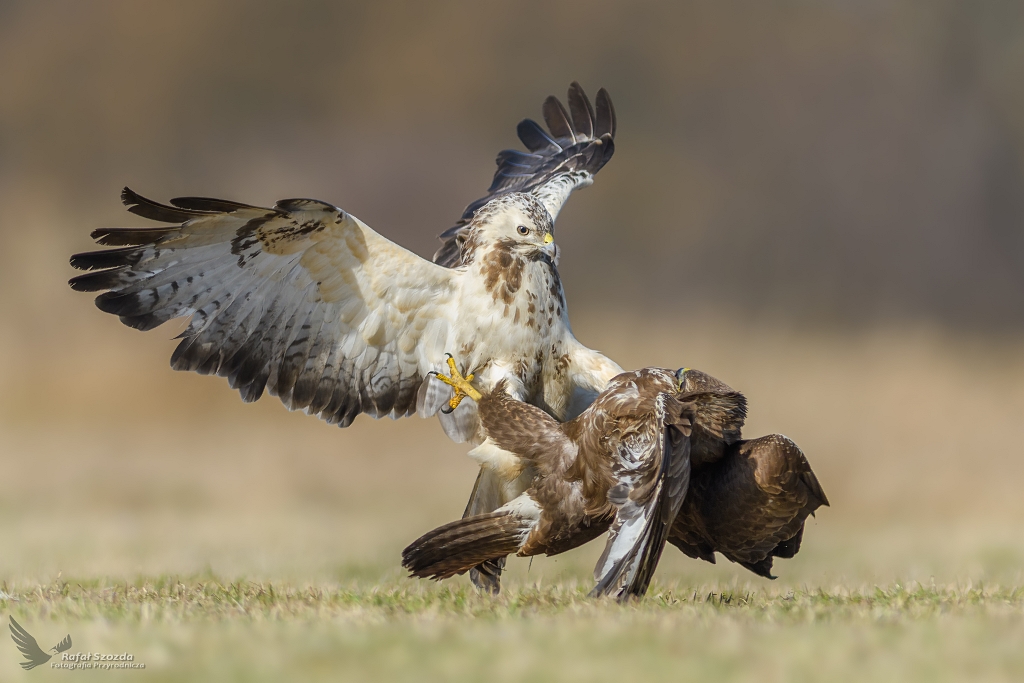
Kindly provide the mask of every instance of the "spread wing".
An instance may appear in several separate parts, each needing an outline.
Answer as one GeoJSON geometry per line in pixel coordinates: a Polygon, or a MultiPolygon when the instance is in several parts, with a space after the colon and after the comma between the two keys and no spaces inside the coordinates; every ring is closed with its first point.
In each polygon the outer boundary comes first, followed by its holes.
{"type": "Polygon", "coordinates": [[[12,616],[9,616],[10,628],[12,636],[17,648],[28,661],[20,663],[24,669],[29,670],[50,660],[52,656],[42,651],[34,637],[29,634],[12,616]]]}
{"type": "Polygon", "coordinates": [[[680,400],[694,404],[695,413],[691,440],[691,455],[692,463],[695,467],[718,460],[721,456],[726,446],[739,440],[746,415],[746,399],[741,393],[733,391],[722,392],[716,391],[699,391],[680,394],[680,400]]]}
{"type": "Polygon", "coordinates": [[[616,124],[615,112],[608,94],[604,89],[599,90],[596,99],[596,110],[578,83],[573,82],[568,91],[569,110],[555,97],[550,95],[543,104],[543,116],[549,130],[529,118],[522,121],[517,126],[518,137],[529,151],[502,150],[496,160],[498,167],[487,195],[473,202],[467,207],[458,223],[440,236],[443,244],[434,257],[434,262],[450,267],[462,265],[461,248],[468,236],[466,228],[475,211],[495,197],[512,191],[533,193],[543,203],[554,220],[573,190],[592,184],[594,176],[613,155],[616,124]]]}
{"type": "Polygon", "coordinates": [[[771,574],[773,557],[792,557],[798,551],[806,518],[822,505],[827,506],[828,501],[804,454],[793,441],[782,435],[775,434],[737,443],[730,447],[720,463],[705,474],[709,481],[701,487],[699,497],[703,521],[716,550],[735,562],[766,578],[775,578],[771,574]]]}
{"type": "Polygon", "coordinates": [[[609,501],[618,508],[604,551],[595,570],[596,585],[591,596],[615,595],[620,601],[632,596],[642,596],[648,588],[672,525],[685,497],[690,478],[689,439],[693,407],[682,403],[669,394],[663,393],[658,396],[655,413],[635,418],[633,422],[620,418],[623,427],[612,469],[618,483],[609,491],[609,501]]]}
{"type": "Polygon", "coordinates": [[[359,414],[402,416],[415,412],[417,390],[429,370],[442,360],[455,312],[453,271],[428,262],[382,237],[356,218],[332,205],[309,199],[282,200],[270,209],[208,198],[178,198],[163,206],[125,188],[121,198],[133,214],[174,226],[96,230],[93,235],[99,244],[118,248],[73,255],[71,265],[90,272],[69,281],[76,291],[107,291],[96,298],[97,306],[132,327],[147,331],[175,317],[192,318],[171,359],[172,368],[225,377],[247,402],[257,400],[266,389],[291,409],[300,409],[345,427],[359,414]]]}

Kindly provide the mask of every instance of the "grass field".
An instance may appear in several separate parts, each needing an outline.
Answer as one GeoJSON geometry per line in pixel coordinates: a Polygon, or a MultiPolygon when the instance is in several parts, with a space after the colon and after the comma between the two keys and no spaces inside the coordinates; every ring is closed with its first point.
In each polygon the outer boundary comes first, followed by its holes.
{"type": "Polygon", "coordinates": [[[46,647],[71,633],[75,652],[131,652],[145,671],[21,671],[13,643],[0,644],[0,680],[97,679],[195,680],[570,681],[634,680],[881,681],[1018,680],[1024,677],[1024,500],[1019,493],[1024,477],[1024,342],[1017,338],[981,339],[914,326],[855,332],[790,329],[705,316],[680,327],[665,325],[627,336],[639,323],[625,314],[606,321],[582,312],[575,317],[578,336],[630,367],[653,364],[698,366],[745,391],[752,407],[746,434],[785,433],[802,445],[833,504],[809,523],[800,555],[777,563],[778,581],[762,580],[724,561],[714,566],[690,560],[669,548],[647,599],[627,607],[585,599],[598,544],[553,559],[513,560],[502,597],[477,596],[463,577],[440,585],[406,579],[397,565],[401,547],[428,528],[460,515],[475,472],[463,448],[447,441],[433,420],[360,421],[344,431],[283,410],[273,399],[246,406],[221,381],[166,370],[173,331],[142,335],[123,328],[76,300],[53,330],[31,337],[2,333],[0,419],[0,613],[12,615],[46,647]]]}
{"type": "MultiPolygon", "coordinates": [[[[97,651],[131,653],[148,667],[144,675],[160,680],[293,680],[310,678],[395,681],[440,680],[548,681],[722,679],[745,680],[1016,680],[1024,671],[1021,614],[1024,590],[917,586],[851,591],[842,588],[793,591],[731,586],[660,586],[639,604],[624,606],[585,599],[586,588],[573,581],[537,588],[520,587],[497,599],[480,596],[471,588],[410,585],[392,580],[373,586],[327,584],[299,587],[192,577],[120,584],[59,582],[22,593],[11,610],[57,640],[63,625],[97,651]]],[[[75,671],[76,676],[135,675],[139,672],[75,671]]],[[[38,670],[32,674],[67,675],[71,672],[38,670]]]]}

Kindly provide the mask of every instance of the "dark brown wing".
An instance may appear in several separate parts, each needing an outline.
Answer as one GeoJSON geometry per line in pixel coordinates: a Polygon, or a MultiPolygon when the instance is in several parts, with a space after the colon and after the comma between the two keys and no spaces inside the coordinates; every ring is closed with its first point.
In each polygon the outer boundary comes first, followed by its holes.
{"type": "Polygon", "coordinates": [[[690,502],[676,520],[672,533],[672,542],[689,555],[691,550],[701,557],[709,547],[758,574],[771,579],[772,557],[792,557],[798,550],[806,518],[822,505],[828,505],[828,500],[802,452],[793,441],[782,435],[771,435],[731,445],[719,462],[694,473],[690,502]]]}
{"type": "Polygon", "coordinates": [[[700,391],[680,394],[679,399],[684,402],[692,402],[695,408],[694,426],[691,441],[691,458],[695,467],[718,460],[725,451],[726,446],[739,440],[746,415],[746,399],[742,394],[731,389],[723,392],[710,392],[700,391]]]}
{"type": "Polygon", "coordinates": [[[494,391],[485,395],[477,402],[479,418],[485,434],[497,447],[517,455],[528,465],[535,467],[540,475],[545,476],[555,471],[563,471],[567,464],[575,459],[576,446],[557,421],[540,408],[512,398],[505,393],[503,383],[499,382],[494,391]]]}
{"type": "Polygon", "coordinates": [[[434,256],[434,262],[449,267],[463,266],[462,247],[468,237],[467,225],[477,210],[495,197],[511,192],[528,192],[538,197],[554,219],[572,191],[591,184],[594,176],[613,155],[616,124],[614,109],[607,91],[600,89],[596,99],[596,111],[578,83],[573,82],[568,91],[569,111],[552,95],[543,104],[543,114],[549,130],[529,118],[520,122],[517,129],[518,136],[529,151],[505,150],[499,153],[496,162],[498,167],[487,195],[473,202],[467,207],[458,223],[440,235],[443,245],[434,256]]]}

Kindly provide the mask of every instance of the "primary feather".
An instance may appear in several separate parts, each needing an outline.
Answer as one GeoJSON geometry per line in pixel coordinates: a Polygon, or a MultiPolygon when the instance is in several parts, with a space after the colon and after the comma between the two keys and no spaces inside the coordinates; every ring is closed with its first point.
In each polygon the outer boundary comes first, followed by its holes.
{"type": "MultiPolygon", "coordinates": [[[[120,248],[74,255],[71,265],[89,272],[69,282],[78,291],[107,291],[96,298],[97,306],[133,328],[148,330],[178,316],[191,318],[171,361],[175,369],[224,376],[246,401],[256,400],[267,390],[286,404],[345,427],[359,414],[398,417],[417,411],[432,415],[440,404],[420,388],[430,371],[441,368],[447,351],[457,351],[475,368],[485,387],[507,377],[518,396],[533,397],[556,415],[565,416],[578,390],[597,392],[618,367],[577,342],[570,331],[564,296],[545,234],[550,233],[550,216],[533,196],[514,192],[494,199],[479,210],[469,226],[473,236],[463,266],[448,269],[425,260],[391,242],[342,209],[312,199],[282,200],[271,208],[195,198],[173,200],[170,207],[148,200],[126,188],[122,197],[133,213],[155,220],[181,222],[172,228],[97,230],[93,236],[102,244],[117,244],[120,248]]],[[[459,441],[475,438],[475,423],[464,410],[449,419],[450,434],[459,441]]]]}
{"type": "MultiPolygon", "coordinates": [[[[503,151],[487,195],[471,203],[455,226],[441,235],[443,243],[431,263],[399,247],[338,207],[312,199],[285,199],[268,208],[215,198],[181,197],[161,205],[126,188],[121,196],[130,213],[171,226],[101,229],[92,233],[98,244],[114,248],[73,255],[71,265],[90,272],[70,280],[74,290],[101,292],[95,304],[135,329],[148,330],[176,317],[190,319],[170,362],[175,369],[223,376],[247,403],[269,392],[291,409],[301,409],[344,427],[362,413],[376,416],[435,415],[451,395],[447,388],[427,379],[431,371],[443,369],[445,352],[457,354],[485,389],[504,379],[509,393],[563,420],[577,416],[622,368],[576,341],[570,329],[564,294],[556,267],[557,249],[543,240],[572,190],[589,185],[614,152],[615,114],[607,91],[598,91],[595,110],[578,83],[571,84],[568,110],[553,96],[542,107],[548,130],[528,119],[519,124],[518,133],[529,152],[503,151]],[[520,225],[530,229],[528,238],[515,232],[520,225]]],[[[529,482],[503,479],[483,469],[466,511],[490,512],[518,495],[529,482]]],[[[477,443],[483,439],[474,404],[466,402],[450,415],[439,414],[442,427],[453,440],[477,443]]]]}

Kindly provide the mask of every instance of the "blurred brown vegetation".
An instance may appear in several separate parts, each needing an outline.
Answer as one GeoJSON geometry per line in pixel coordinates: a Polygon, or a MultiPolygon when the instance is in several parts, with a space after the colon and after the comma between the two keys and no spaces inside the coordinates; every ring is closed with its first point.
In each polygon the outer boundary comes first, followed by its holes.
{"type": "Polygon", "coordinates": [[[1024,320],[1024,7],[1016,3],[935,1],[474,3],[328,2],[7,2],[0,3],[0,189],[6,207],[0,228],[5,289],[26,283],[43,263],[26,258],[20,240],[83,248],[89,228],[127,222],[116,195],[124,183],[159,198],[198,193],[264,203],[287,196],[312,196],[335,202],[421,254],[433,253],[435,238],[488,183],[496,150],[517,144],[513,125],[524,116],[538,116],[541,100],[577,79],[593,94],[602,85],[612,93],[621,120],[617,154],[594,189],[573,200],[559,224],[571,299],[575,306],[653,298],[675,313],[699,305],[833,322],[912,318],[1019,328],[1024,320]]]}
{"type": "MultiPolygon", "coordinates": [[[[173,329],[143,335],[119,325],[66,286],[69,253],[86,249],[94,227],[134,224],[116,199],[123,184],[155,198],[204,194],[263,204],[305,195],[337,203],[401,244],[429,257],[436,238],[489,183],[497,150],[517,145],[513,127],[575,78],[591,93],[608,87],[620,116],[616,155],[592,187],[574,197],[558,221],[563,275],[578,336],[628,367],[683,364],[708,370],[746,392],[753,406],[749,433],[786,432],[805,448],[834,505],[809,529],[804,552],[779,570],[810,585],[844,577],[994,577],[1019,582],[1024,382],[1021,330],[1024,315],[1024,5],[994,2],[895,1],[631,3],[23,2],[0,3],[0,523],[3,574],[194,571],[207,565],[230,574],[351,574],[357,564],[397,572],[397,550],[425,528],[459,515],[475,471],[462,448],[446,441],[434,421],[358,422],[345,432],[284,411],[273,398],[245,407],[220,379],[174,374],[167,367],[173,329]]],[[[665,572],[704,572],[701,576],[739,575],[673,557],[665,572]]]]}

